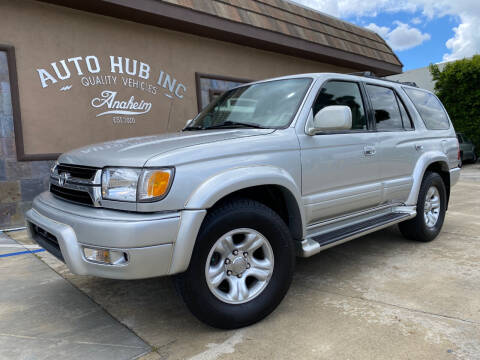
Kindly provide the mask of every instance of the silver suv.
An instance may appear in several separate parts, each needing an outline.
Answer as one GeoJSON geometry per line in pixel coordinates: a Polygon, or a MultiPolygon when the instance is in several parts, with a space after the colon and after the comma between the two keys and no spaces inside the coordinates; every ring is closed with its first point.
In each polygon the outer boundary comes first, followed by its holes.
{"type": "Polygon", "coordinates": [[[188,308],[201,320],[215,327],[236,328],[254,323],[273,311],[285,295],[292,280],[296,256],[305,257],[396,223],[407,238],[419,241],[431,241],[438,235],[443,224],[451,188],[459,178],[459,146],[454,129],[440,101],[430,92],[402,84],[369,77],[327,73],[290,76],[252,83],[227,91],[189,122],[182,132],[113,141],[81,148],[61,155],[51,173],[50,191],[38,195],[26,216],[29,230],[34,240],[65,263],[73,273],[119,279],[137,279],[175,274],[176,284],[188,308]]]}

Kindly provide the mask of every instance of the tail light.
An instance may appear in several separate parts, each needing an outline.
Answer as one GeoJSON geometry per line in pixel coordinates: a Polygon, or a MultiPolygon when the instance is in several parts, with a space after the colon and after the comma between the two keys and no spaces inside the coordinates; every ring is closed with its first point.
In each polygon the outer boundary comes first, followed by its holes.
{"type": "Polygon", "coordinates": [[[461,156],[460,147],[458,139],[457,140],[457,160],[459,161],[461,160],[461,156]]]}

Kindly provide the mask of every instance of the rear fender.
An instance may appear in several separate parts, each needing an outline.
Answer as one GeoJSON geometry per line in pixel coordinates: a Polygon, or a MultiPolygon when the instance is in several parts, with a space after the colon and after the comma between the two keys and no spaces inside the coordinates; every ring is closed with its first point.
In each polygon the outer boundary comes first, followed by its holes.
{"type": "Polygon", "coordinates": [[[421,184],[426,170],[431,164],[436,163],[440,163],[442,170],[448,172],[449,170],[448,162],[448,158],[445,153],[438,151],[434,151],[423,154],[418,160],[413,173],[413,185],[409,196],[405,204],[409,206],[417,204],[418,196],[420,189],[421,184]]]}

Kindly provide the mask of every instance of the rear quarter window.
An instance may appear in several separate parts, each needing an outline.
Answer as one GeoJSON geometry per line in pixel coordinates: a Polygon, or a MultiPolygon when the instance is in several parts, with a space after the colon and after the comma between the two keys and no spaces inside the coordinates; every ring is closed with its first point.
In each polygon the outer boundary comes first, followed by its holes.
{"type": "Polygon", "coordinates": [[[447,115],[439,99],[429,92],[418,89],[408,88],[403,88],[407,95],[413,103],[428,129],[433,130],[441,130],[448,129],[450,125],[447,115]]]}

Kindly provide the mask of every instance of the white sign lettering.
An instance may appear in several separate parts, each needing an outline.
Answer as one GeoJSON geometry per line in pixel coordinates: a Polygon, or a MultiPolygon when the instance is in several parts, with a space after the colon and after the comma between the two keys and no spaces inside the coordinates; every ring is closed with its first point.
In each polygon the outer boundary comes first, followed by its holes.
{"type": "MultiPolygon", "coordinates": [[[[151,76],[151,68],[149,64],[138,60],[119,56],[109,56],[108,64],[110,65],[108,71],[111,74],[125,74],[139,79],[122,76],[123,86],[134,87],[155,94],[161,90],[159,89],[164,89],[163,94],[170,98],[176,97],[182,99],[187,89],[185,85],[180,82],[169,74],[162,70],[158,72],[156,84],[147,82],[151,76]]],[[[88,86],[107,85],[116,85],[117,75],[85,75],[86,73],[93,74],[99,74],[102,70],[98,56],[90,55],[84,58],[80,56],[60,60],[50,64],[51,69],[40,68],[36,69],[43,89],[60,81],[70,80],[73,73],[81,77],[81,84],[86,87],[88,86]]],[[[66,86],[61,86],[63,92],[68,86],[72,87],[71,83],[66,86]]]]}
{"type": "Polygon", "coordinates": [[[116,100],[117,92],[105,90],[101,92],[101,97],[92,99],[91,105],[96,108],[106,107],[108,110],[98,114],[96,116],[100,116],[109,114],[126,115],[138,115],[148,113],[151,109],[152,104],[143,100],[139,102],[134,100],[136,99],[132,95],[128,101],[116,100]]]}
{"type": "Polygon", "coordinates": [[[115,56],[111,55],[103,59],[91,54],[84,57],[80,56],[71,57],[50,63],[49,67],[36,69],[43,89],[58,83],[58,91],[67,92],[75,85],[75,79],[79,79],[80,85],[84,87],[101,87],[99,96],[91,99],[90,104],[93,108],[103,110],[95,116],[98,117],[104,115],[116,115],[112,118],[113,124],[127,123],[134,124],[136,119],[131,116],[141,115],[150,112],[153,104],[142,99],[137,100],[134,95],[122,100],[119,94],[119,87],[137,89],[141,92],[153,95],[161,94],[170,99],[183,99],[187,90],[186,86],[177,79],[163,70],[154,71],[149,64],[139,60],[121,56],[115,56]],[[106,91],[105,87],[115,87],[106,91]],[[126,115],[131,117],[119,117],[118,115],[126,115]]]}

